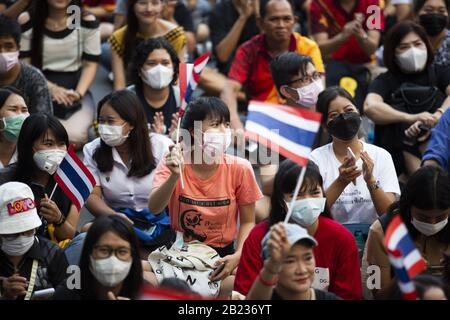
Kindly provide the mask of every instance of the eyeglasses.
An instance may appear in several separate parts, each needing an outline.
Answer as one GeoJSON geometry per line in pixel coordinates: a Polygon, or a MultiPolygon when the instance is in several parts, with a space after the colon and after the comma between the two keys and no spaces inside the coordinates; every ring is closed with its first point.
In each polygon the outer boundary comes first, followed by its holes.
{"type": "Polygon", "coordinates": [[[101,259],[105,259],[109,258],[112,254],[114,251],[115,256],[120,260],[124,261],[128,261],[130,259],[131,255],[131,249],[126,247],[113,248],[109,246],[103,245],[96,245],[98,246],[94,246],[94,254],[96,258],[101,259]]]}
{"type": "Polygon", "coordinates": [[[298,83],[303,86],[311,83],[320,79],[321,79],[321,74],[318,72],[314,72],[311,76],[307,75],[303,76],[303,77],[290,81],[290,82],[286,84],[289,85],[296,82],[300,82],[298,83]]]}

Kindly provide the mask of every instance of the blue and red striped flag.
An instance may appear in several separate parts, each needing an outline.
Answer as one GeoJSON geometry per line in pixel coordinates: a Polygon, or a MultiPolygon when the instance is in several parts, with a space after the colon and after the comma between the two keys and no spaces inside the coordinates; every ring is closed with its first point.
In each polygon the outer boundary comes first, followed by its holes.
{"type": "Polygon", "coordinates": [[[307,110],[280,105],[254,101],[250,101],[248,108],[247,120],[245,126],[246,131],[245,134],[246,138],[254,140],[258,142],[303,166],[307,165],[309,156],[317,133],[320,127],[321,114],[307,110]]]}
{"type": "Polygon", "coordinates": [[[71,145],[65,157],[59,166],[54,176],[54,178],[58,185],[71,200],[80,212],[80,210],[96,185],[96,182],[93,176],[89,170],[77,156],[72,145],[71,145]]]}
{"type": "Polygon", "coordinates": [[[182,117],[191,97],[199,82],[201,73],[206,66],[208,62],[209,58],[209,52],[200,57],[195,60],[193,64],[181,63],[179,67],[179,75],[180,97],[180,102],[179,117],[182,117]]]}
{"type": "Polygon", "coordinates": [[[399,287],[402,292],[405,299],[410,300],[416,300],[416,292],[414,284],[412,281],[413,278],[426,269],[426,264],[419,251],[416,247],[408,232],[407,228],[399,214],[397,214],[388,225],[384,239],[384,243],[387,249],[390,261],[394,269],[397,279],[399,287]]]}

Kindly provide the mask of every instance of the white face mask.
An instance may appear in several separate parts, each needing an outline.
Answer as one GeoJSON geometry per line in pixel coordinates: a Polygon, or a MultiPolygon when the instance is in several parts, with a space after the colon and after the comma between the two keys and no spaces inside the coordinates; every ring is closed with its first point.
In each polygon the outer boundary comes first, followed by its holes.
{"type": "Polygon", "coordinates": [[[12,240],[8,240],[7,238],[2,237],[1,243],[1,249],[6,255],[11,256],[21,256],[28,252],[33,245],[35,239],[34,235],[30,236],[29,236],[22,235],[17,237],[12,240]]]}
{"type": "Polygon", "coordinates": [[[426,50],[413,47],[399,55],[397,55],[397,60],[400,68],[407,72],[417,72],[422,71],[425,67],[428,57],[427,50],[426,50]]]}
{"type": "MultiPolygon", "coordinates": [[[[307,227],[313,224],[318,218],[320,214],[324,211],[326,200],[326,198],[323,197],[319,198],[309,198],[295,201],[294,206],[291,217],[292,220],[304,227],[307,227]]],[[[288,209],[290,204],[290,203],[286,202],[288,209]]]]}
{"type": "Polygon", "coordinates": [[[231,143],[231,130],[227,129],[224,133],[220,132],[210,132],[206,131],[203,135],[203,153],[212,158],[215,158],[225,153],[231,143]]]}
{"type": "Polygon", "coordinates": [[[150,69],[146,70],[142,69],[143,76],[142,77],[142,81],[154,89],[161,89],[167,87],[172,82],[173,78],[174,71],[172,67],[167,67],[160,64],[150,69]]]}
{"type": "Polygon", "coordinates": [[[123,135],[123,127],[125,126],[125,122],[124,124],[120,126],[109,125],[103,124],[99,125],[99,134],[101,138],[107,145],[111,147],[115,147],[121,145],[125,142],[128,137],[123,135]]]}
{"type": "Polygon", "coordinates": [[[0,73],[5,73],[11,70],[19,61],[19,51],[15,51],[17,52],[10,52],[0,53],[0,73]]]}
{"type": "Polygon", "coordinates": [[[95,259],[90,255],[90,270],[98,282],[102,285],[106,287],[111,288],[116,286],[124,280],[127,276],[130,270],[132,265],[132,261],[122,261],[118,259],[115,255],[111,255],[108,259],[95,259]]]}
{"type": "Polygon", "coordinates": [[[45,171],[51,175],[55,173],[58,167],[63,160],[67,152],[63,150],[55,149],[49,150],[42,150],[34,152],[33,158],[37,166],[40,170],[45,171]]]}
{"type": "Polygon", "coordinates": [[[412,218],[411,222],[416,229],[424,235],[427,236],[431,236],[438,233],[439,232],[446,226],[448,222],[448,218],[437,223],[433,224],[426,223],[418,220],[414,218],[412,218]]]}
{"type": "Polygon", "coordinates": [[[324,89],[323,82],[319,79],[304,87],[295,89],[296,90],[298,95],[298,99],[296,102],[297,104],[310,108],[315,106],[317,102],[318,98],[318,96],[324,89]]]}

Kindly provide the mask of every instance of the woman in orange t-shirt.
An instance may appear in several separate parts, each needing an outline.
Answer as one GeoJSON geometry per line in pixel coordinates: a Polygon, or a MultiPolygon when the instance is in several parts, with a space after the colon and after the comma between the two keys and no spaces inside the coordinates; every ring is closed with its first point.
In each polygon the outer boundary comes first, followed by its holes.
{"type": "Polygon", "coordinates": [[[198,240],[215,249],[222,258],[216,272],[211,276],[211,281],[222,280],[232,273],[238,264],[243,244],[255,221],[255,202],[263,196],[257,184],[251,164],[247,160],[225,154],[231,142],[230,115],[227,107],[219,98],[200,98],[190,104],[182,120],[183,140],[185,151],[181,152],[179,144],[172,146],[170,151],[156,169],[149,205],[151,212],[158,214],[168,205],[172,228],[183,233],[185,242],[198,240]],[[184,189],[181,184],[181,174],[184,185],[184,189]],[[239,231],[237,226],[239,216],[239,231]],[[236,247],[233,240],[237,240],[236,247]]]}

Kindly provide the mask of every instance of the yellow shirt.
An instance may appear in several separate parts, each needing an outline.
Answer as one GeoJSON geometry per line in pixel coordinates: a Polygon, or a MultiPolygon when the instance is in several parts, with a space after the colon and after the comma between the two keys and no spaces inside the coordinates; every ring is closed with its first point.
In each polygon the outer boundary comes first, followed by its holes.
{"type": "MultiPolygon", "coordinates": [[[[180,26],[173,29],[164,35],[164,37],[172,46],[178,54],[179,56],[184,54],[183,50],[186,43],[186,39],[183,27],[180,26]]],[[[127,25],[114,32],[111,36],[108,41],[111,45],[111,49],[115,52],[120,56],[123,56],[124,52],[124,40],[127,28],[127,25]]],[[[148,40],[142,34],[138,32],[136,37],[142,40],[148,40]]]]}

